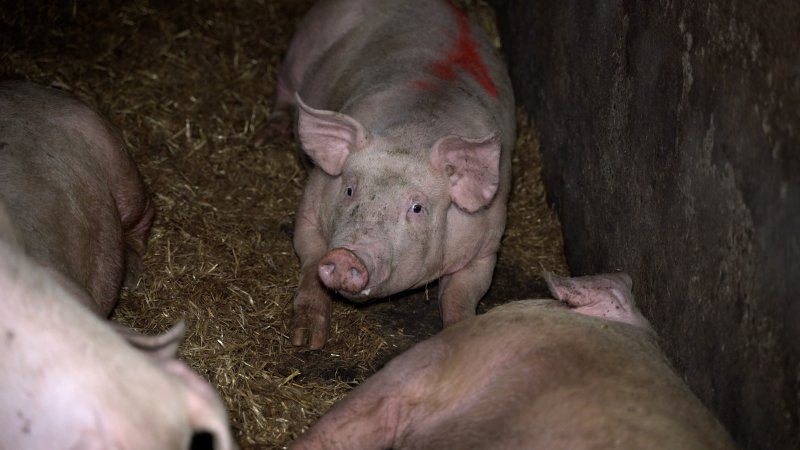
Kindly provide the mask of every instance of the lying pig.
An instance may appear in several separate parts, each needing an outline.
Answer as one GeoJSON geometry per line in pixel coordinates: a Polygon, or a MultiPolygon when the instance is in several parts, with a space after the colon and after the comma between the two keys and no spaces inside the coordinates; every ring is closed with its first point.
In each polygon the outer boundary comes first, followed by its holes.
{"type": "Polygon", "coordinates": [[[61,91],[25,82],[0,82],[0,200],[4,201],[9,221],[15,225],[22,245],[28,254],[45,267],[81,302],[102,316],[107,316],[115,305],[124,276],[127,256],[129,268],[135,269],[145,248],[147,233],[153,218],[153,210],[137,169],[124,147],[121,137],[100,115],[74,97],[61,91]]]}
{"type": "Polygon", "coordinates": [[[727,449],[735,447],[724,429],[694,396],[673,370],[657,344],[657,337],[633,303],[630,278],[625,273],[575,278],[545,275],[552,294],[563,303],[551,300],[525,300],[499,306],[483,315],[461,322],[418,344],[389,363],[330,410],[291,446],[295,449],[518,449],[642,449],[663,448],[686,449],[727,449]]]}
{"type": "Polygon", "coordinates": [[[506,205],[510,182],[510,156],[515,138],[514,102],[506,70],[484,34],[451,2],[440,0],[330,0],[317,3],[303,20],[292,41],[277,81],[275,117],[292,107],[297,107],[296,131],[301,148],[314,164],[295,219],[294,245],[301,262],[299,285],[294,300],[292,344],[323,347],[330,327],[331,299],[328,288],[356,302],[385,296],[439,280],[439,298],[444,326],[474,315],[477,304],[490,285],[506,217],[506,205]]]}
{"type": "MultiPolygon", "coordinates": [[[[194,434],[199,432],[211,434],[216,450],[235,449],[227,423],[225,410],[215,391],[184,364],[173,357],[183,331],[180,325],[161,337],[148,337],[125,331],[138,348],[127,343],[108,321],[91,312],[61,284],[53,279],[52,272],[26,256],[18,243],[0,238],[0,387],[0,449],[16,450],[61,449],[89,449],[164,450],[189,449],[194,434]]],[[[0,220],[0,232],[8,236],[8,222],[0,220]]]]}
{"type": "Polygon", "coordinates": [[[0,82],[0,349],[0,449],[188,449],[195,431],[211,433],[218,449],[234,448],[222,403],[209,385],[174,357],[183,332],[182,324],[163,336],[149,337],[110,323],[90,311],[106,316],[114,305],[123,275],[125,251],[134,263],[142,253],[153,212],[136,169],[116,132],[97,114],[68,94],[27,83],[0,82]]]}

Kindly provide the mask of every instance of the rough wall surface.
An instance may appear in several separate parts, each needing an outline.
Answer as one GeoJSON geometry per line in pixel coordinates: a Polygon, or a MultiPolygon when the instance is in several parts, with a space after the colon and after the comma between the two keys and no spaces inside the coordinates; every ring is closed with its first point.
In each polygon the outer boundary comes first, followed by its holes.
{"type": "Polygon", "coordinates": [[[496,5],[517,95],[540,129],[546,187],[562,221],[568,263],[575,274],[624,269],[634,277],[636,300],[662,336],[664,348],[696,394],[716,413],[742,447],[749,448],[800,448],[800,110],[800,1],[716,0],[639,2],[604,0],[498,0],[496,5]]]}

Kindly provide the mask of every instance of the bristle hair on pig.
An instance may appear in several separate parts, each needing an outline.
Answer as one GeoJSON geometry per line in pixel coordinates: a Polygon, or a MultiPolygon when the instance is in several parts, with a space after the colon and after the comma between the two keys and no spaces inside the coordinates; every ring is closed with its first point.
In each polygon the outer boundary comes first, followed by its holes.
{"type": "Polygon", "coordinates": [[[490,284],[505,223],[515,129],[513,94],[505,66],[483,32],[452,2],[440,0],[329,0],[316,3],[300,23],[278,75],[273,118],[285,117],[291,109],[296,111],[295,129],[300,147],[313,164],[295,219],[294,246],[301,263],[299,285],[293,303],[292,344],[320,349],[329,334],[332,291],[357,302],[384,297],[439,280],[438,298],[445,327],[471,316],[490,284]]]}

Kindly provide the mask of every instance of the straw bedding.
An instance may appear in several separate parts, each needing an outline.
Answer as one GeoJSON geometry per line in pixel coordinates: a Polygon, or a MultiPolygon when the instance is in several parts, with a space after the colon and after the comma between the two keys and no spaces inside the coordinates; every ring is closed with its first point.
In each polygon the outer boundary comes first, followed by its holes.
{"type": "MultiPolygon", "coordinates": [[[[292,348],[287,338],[299,265],[291,244],[293,214],[307,178],[291,136],[271,135],[264,147],[253,147],[252,136],[268,115],[277,67],[297,22],[312,2],[292,0],[110,1],[18,2],[0,7],[0,76],[4,78],[23,78],[72,91],[102,112],[119,128],[153,196],[157,212],[141,277],[135,289],[124,289],[113,319],[147,333],[161,333],[182,318],[189,327],[179,355],[219,390],[228,408],[236,438],[244,449],[282,448],[335,402],[394,355],[440,329],[435,285],[362,307],[336,300],[330,340],[321,352],[292,348]]],[[[540,176],[540,160],[536,130],[519,110],[519,136],[514,161],[514,185],[509,211],[509,222],[492,288],[478,310],[513,299],[547,295],[539,273],[544,269],[566,274],[559,223],[547,204],[540,176]]],[[[492,9],[477,1],[459,2],[495,37],[492,9]]]]}

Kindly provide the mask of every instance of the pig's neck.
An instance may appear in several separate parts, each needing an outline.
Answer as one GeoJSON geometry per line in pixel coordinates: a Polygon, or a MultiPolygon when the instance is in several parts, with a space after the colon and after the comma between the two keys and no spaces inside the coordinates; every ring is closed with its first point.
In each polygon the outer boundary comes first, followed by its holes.
{"type": "Polygon", "coordinates": [[[376,85],[370,92],[350,101],[343,112],[347,113],[363,124],[366,129],[372,134],[411,148],[419,148],[430,149],[439,138],[452,134],[476,139],[486,136],[493,131],[494,118],[487,116],[487,110],[478,96],[470,95],[461,89],[439,89],[422,92],[413,89],[403,90],[388,87],[383,89],[376,85]]]}

